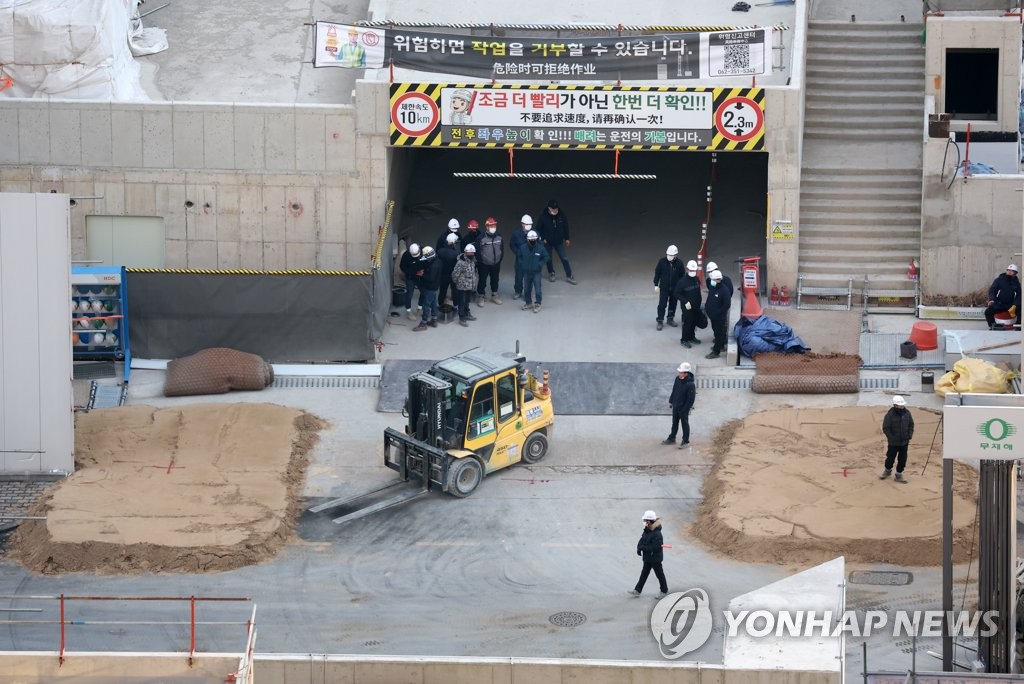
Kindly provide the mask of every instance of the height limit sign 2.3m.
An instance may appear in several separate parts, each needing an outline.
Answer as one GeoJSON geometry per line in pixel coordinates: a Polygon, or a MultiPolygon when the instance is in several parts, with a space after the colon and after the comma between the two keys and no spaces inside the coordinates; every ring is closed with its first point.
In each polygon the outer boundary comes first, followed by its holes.
{"type": "Polygon", "coordinates": [[[732,97],[723,102],[715,112],[715,124],[717,129],[726,139],[737,142],[744,142],[757,136],[761,131],[764,125],[764,114],[762,109],[752,100],[746,97],[732,97]]]}
{"type": "Polygon", "coordinates": [[[391,118],[393,126],[402,134],[412,137],[419,137],[427,134],[436,128],[440,121],[440,113],[438,105],[433,98],[423,93],[413,91],[404,94],[395,99],[391,108],[391,118]]]}

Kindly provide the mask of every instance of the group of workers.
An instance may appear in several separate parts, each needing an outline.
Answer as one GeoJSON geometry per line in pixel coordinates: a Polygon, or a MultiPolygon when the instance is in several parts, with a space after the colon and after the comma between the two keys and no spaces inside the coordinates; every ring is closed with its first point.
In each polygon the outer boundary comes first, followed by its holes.
{"type": "MultiPolygon", "coordinates": [[[[500,270],[506,254],[506,243],[499,233],[497,219],[488,217],[482,234],[476,220],[469,220],[466,233],[460,233],[461,223],[455,218],[451,218],[446,231],[441,234],[434,247],[411,243],[401,258],[400,267],[405,279],[405,306],[407,318],[421,321],[413,330],[420,331],[437,326],[440,306],[445,304],[450,290],[452,304],[457,311],[459,324],[464,327],[476,319],[471,310],[471,302],[482,308],[487,301],[497,305],[504,304],[499,295],[500,270]],[[420,292],[418,301],[419,311],[415,313],[412,308],[416,289],[420,292]]],[[[556,281],[552,253],[558,254],[568,283],[576,284],[566,252],[570,244],[568,220],[556,200],[550,200],[539,218],[536,229],[531,215],[522,215],[520,229],[513,232],[508,241],[508,249],[515,259],[514,300],[523,299],[522,309],[539,313],[542,307],[542,271],[546,267],[550,282],[556,281]]]]}
{"type": "Polygon", "coordinates": [[[709,322],[713,332],[713,344],[707,359],[718,359],[727,346],[729,315],[734,288],[730,278],[723,275],[715,262],[709,261],[705,270],[708,276],[705,280],[706,292],[702,306],[702,290],[698,272],[699,266],[696,260],[689,260],[684,266],[678,258],[678,248],[674,245],[669,245],[664,256],[657,262],[653,280],[655,292],[659,294],[656,321],[657,330],[662,330],[665,324],[676,328],[675,316],[678,305],[682,324],[680,344],[688,349],[701,342],[695,335],[696,328],[705,328],[709,322]]]}

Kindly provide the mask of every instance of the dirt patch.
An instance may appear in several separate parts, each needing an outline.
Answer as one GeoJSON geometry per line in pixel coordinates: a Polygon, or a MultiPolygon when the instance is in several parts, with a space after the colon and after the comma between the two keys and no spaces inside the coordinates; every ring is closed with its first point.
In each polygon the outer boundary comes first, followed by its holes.
{"type": "MultiPolygon", "coordinates": [[[[901,566],[941,565],[941,525],[942,435],[937,412],[912,408],[916,428],[905,473],[909,484],[879,480],[886,445],[880,426],[888,406],[820,409],[790,409],[762,412],[724,426],[715,440],[721,447],[717,460],[703,487],[704,498],[692,533],[714,551],[743,561],[803,565],[818,563],[842,555],[850,562],[890,563],[901,566]]],[[[968,559],[975,514],[976,470],[958,461],[954,468],[954,556],[957,563],[968,559]]]]}
{"type": "Polygon", "coordinates": [[[268,404],[194,404],[183,407],[159,409],[142,405],[92,411],[76,415],[76,473],[52,488],[31,512],[48,519],[23,523],[12,540],[12,556],[34,571],[49,574],[79,571],[113,574],[133,574],[147,572],[217,572],[254,564],[274,556],[292,534],[301,506],[300,500],[309,452],[326,423],[301,410],[268,404]]]}
{"type": "Polygon", "coordinates": [[[988,291],[986,287],[970,293],[959,295],[932,295],[922,297],[922,304],[930,306],[955,307],[972,307],[983,308],[987,306],[988,298],[988,291]]]}

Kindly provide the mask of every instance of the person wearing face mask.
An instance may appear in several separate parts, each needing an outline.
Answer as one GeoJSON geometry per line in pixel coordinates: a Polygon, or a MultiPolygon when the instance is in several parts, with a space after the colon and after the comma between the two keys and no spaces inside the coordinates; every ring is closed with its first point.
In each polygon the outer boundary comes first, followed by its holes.
{"type": "Polygon", "coordinates": [[[676,245],[671,245],[667,248],[665,256],[657,262],[653,281],[655,290],[660,295],[657,309],[656,324],[657,330],[662,331],[667,307],[667,324],[672,327],[677,326],[674,320],[677,303],[675,295],[675,286],[684,273],[683,266],[677,259],[678,251],[676,245]]]}
{"type": "Polygon", "coordinates": [[[731,292],[723,283],[723,274],[717,269],[710,273],[708,281],[709,285],[704,308],[714,334],[714,340],[711,352],[704,358],[715,359],[720,357],[721,352],[725,350],[727,344],[729,312],[731,305],[731,292]]]}
{"type": "Polygon", "coordinates": [[[541,270],[550,258],[549,253],[540,242],[538,234],[531,229],[526,235],[526,243],[519,248],[519,262],[523,275],[523,297],[524,301],[523,310],[531,310],[535,313],[539,313],[542,305],[541,270]],[[532,305],[534,289],[536,293],[535,304],[532,305]]]}
{"type": "Polygon", "coordinates": [[[484,307],[486,289],[489,281],[491,294],[490,301],[495,304],[503,304],[498,295],[500,267],[504,254],[503,238],[497,233],[497,220],[490,216],[485,223],[485,233],[478,238],[476,242],[479,277],[476,291],[477,295],[477,307],[484,307]]]}
{"type": "MultiPolygon", "coordinates": [[[[720,270],[718,265],[713,261],[709,261],[705,270],[705,272],[708,276],[705,281],[706,286],[710,289],[710,280],[711,282],[710,274],[716,270],[720,270]]],[[[723,274],[721,285],[723,287],[728,291],[729,298],[731,298],[734,292],[734,287],[730,278],[723,274]]]]}
{"type": "Polygon", "coordinates": [[[679,278],[673,294],[679,303],[682,323],[681,334],[681,345],[690,349],[693,344],[699,344],[700,340],[695,337],[697,317],[701,307],[701,285],[697,275],[698,266],[696,261],[690,260],[686,265],[684,274],[679,278]]]}

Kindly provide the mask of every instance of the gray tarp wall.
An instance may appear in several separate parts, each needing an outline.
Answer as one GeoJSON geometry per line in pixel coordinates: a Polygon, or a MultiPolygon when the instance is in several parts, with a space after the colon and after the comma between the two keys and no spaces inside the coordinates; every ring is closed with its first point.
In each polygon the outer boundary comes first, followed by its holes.
{"type": "Polygon", "coordinates": [[[273,363],[358,362],[375,360],[374,342],[380,334],[371,335],[371,301],[379,300],[372,318],[377,320],[376,308],[390,306],[390,282],[377,285],[380,278],[390,279],[390,267],[348,274],[287,272],[270,274],[178,272],[134,270],[128,271],[128,323],[133,355],[139,358],[171,359],[189,355],[207,347],[227,347],[256,354],[273,363]],[[373,291],[387,292],[386,297],[373,298],[373,291]]]}

